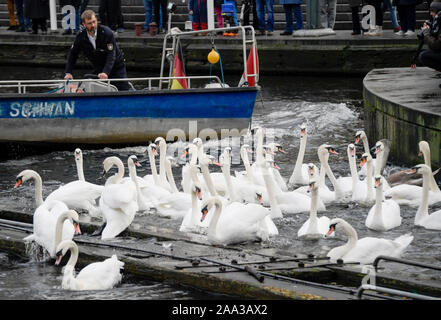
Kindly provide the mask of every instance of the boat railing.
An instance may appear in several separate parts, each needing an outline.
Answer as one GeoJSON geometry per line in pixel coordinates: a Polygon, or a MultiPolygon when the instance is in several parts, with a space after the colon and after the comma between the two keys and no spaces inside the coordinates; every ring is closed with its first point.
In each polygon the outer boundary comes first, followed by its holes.
{"type": "Polygon", "coordinates": [[[197,35],[202,35],[207,36],[213,46],[214,46],[215,38],[219,33],[232,32],[236,32],[238,37],[230,38],[231,41],[237,40],[241,43],[244,71],[244,79],[254,78],[254,81],[257,86],[259,80],[257,50],[257,44],[255,36],[255,31],[253,26],[248,25],[246,26],[239,26],[220,28],[189,31],[182,31],[177,28],[173,28],[164,36],[160,75],[165,80],[159,81],[159,86],[161,89],[163,84],[167,84],[170,89],[171,82],[167,80],[167,77],[164,77],[166,61],[168,60],[169,64],[169,77],[173,74],[175,57],[177,53],[179,38],[191,38],[197,35]],[[248,60],[247,51],[247,46],[256,50],[252,65],[253,70],[248,70],[247,58],[248,60]]]}
{"type": "Polygon", "coordinates": [[[16,93],[21,94],[30,93],[32,88],[40,89],[39,93],[74,93],[107,92],[118,91],[112,83],[119,82],[128,82],[131,86],[131,90],[158,90],[160,82],[177,80],[182,79],[186,79],[188,88],[203,87],[208,84],[215,84],[216,87],[224,87],[224,85],[218,76],[209,75],[211,76],[191,76],[169,77],[154,77],[132,78],[98,79],[73,79],[67,80],[63,79],[53,80],[17,80],[13,81],[9,80],[4,81],[0,81],[0,94],[5,93],[16,93]],[[3,92],[8,89],[15,88],[14,92],[3,92]],[[41,91],[42,88],[46,91],[41,91]]]}

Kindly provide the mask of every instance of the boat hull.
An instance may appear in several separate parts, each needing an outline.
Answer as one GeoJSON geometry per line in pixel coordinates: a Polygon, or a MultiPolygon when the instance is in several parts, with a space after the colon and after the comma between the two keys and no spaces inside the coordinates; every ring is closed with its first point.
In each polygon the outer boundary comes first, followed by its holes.
{"type": "Polygon", "coordinates": [[[142,143],[160,136],[173,140],[173,137],[184,138],[203,134],[207,136],[218,134],[239,135],[249,127],[258,90],[254,87],[236,88],[169,90],[100,93],[96,94],[36,94],[4,95],[0,96],[0,142],[40,142],[61,143],[106,144],[142,143]]]}

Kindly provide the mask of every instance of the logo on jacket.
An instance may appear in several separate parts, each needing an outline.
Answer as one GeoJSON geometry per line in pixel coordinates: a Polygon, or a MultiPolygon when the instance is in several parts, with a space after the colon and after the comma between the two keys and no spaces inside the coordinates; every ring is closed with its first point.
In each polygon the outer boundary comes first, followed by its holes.
{"type": "Polygon", "coordinates": [[[107,44],[107,49],[110,51],[114,50],[113,49],[113,45],[114,44],[111,43],[107,44]]]}

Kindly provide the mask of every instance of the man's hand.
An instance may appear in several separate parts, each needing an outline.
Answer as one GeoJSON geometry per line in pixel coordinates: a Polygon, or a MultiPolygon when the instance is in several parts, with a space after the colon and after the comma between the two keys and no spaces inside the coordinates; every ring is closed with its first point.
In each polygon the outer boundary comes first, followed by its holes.
{"type": "Polygon", "coordinates": [[[67,79],[65,80],[69,79],[73,79],[73,78],[72,74],[68,73],[66,73],[64,79],[67,79]]]}
{"type": "Polygon", "coordinates": [[[108,79],[108,75],[105,73],[99,73],[98,76],[99,79],[103,79],[104,80],[108,79]]]}

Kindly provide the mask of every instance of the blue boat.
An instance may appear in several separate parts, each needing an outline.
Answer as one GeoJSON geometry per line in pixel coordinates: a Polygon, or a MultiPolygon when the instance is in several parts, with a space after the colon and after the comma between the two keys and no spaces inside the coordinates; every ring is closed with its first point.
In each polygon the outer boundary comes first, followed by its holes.
{"type": "Polygon", "coordinates": [[[138,78],[101,80],[93,79],[0,81],[0,141],[16,143],[53,143],[90,145],[115,144],[143,144],[159,136],[163,136],[168,140],[192,138],[203,132],[207,136],[214,134],[242,135],[249,128],[257,95],[259,91],[258,78],[258,68],[256,43],[253,28],[249,26],[215,29],[211,32],[222,32],[237,28],[243,44],[244,66],[243,78],[253,81],[252,87],[247,81],[237,87],[229,87],[216,76],[174,76],[173,72],[180,40],[203,31],[177,32],[169,32],[164,39],[163,56],[160,76],[153,78],[138,78]],[[119,91],[111,84],[117,81],[128,81],[137,90],[119,91]],[[173,89],[173,83],[184,79],[189,86],[182,89],[173,89]],[[254,49],[253,59],[247,58],[248,46],[254,49]],[[164,69],[168,61],[170,65],[169,75],[164,77],[164,69]]]}

